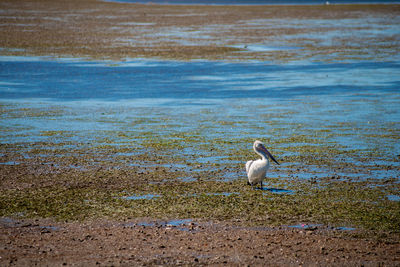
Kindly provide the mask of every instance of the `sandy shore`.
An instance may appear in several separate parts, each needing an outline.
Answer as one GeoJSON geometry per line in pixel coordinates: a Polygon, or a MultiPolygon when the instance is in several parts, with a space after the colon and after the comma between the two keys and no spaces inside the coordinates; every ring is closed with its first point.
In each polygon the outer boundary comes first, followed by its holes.
{"type": "Polygon", "coordinates": [[[199,59],[226,60],[255,60],[285,62],[294,60],[331,61],[340,61],[348,59],[367,60],[378,57],[379,60],[388,60],[399,54],[395,31],[388,34],[369,34],[387,28],[396,26],[400,12],[399,5],[371,5],[285,6],[170,6],[124,4],[90,0],[80,1],[55,1],[43,0],[35,1],[1,1],[0,28],[0,45],[2,54],[33,55],[51,55],[57,57],[78,57],[102,59],[153,58],[186,60],[199,59]],[[374,23],[369,23],[364,18],[370,18],[374,23]]]}
{"type": "Polygon", "coordinates": [[[190,221],[179,225],[172,225],[167,222],[142,220],[141,222],[135,221],[117,222],[100,220],[95,222],[77,223],[56,223],[49,220],[12,220],[8,218],[0,218],[1,262],[1,266],[31,266],[35,265],[46,266],[152,266],[156,265],[185,266],[221,265],[232,266],[374,266],[398,266],[400,259],[398,243],[351,238],[344,236],[341,232],[314,227],[308,229],[249,227],[236,227],[220,223],[190,221]]]}
{"type": "MultiPolygon", "coordinates": [[[[2,216],[0,220],[0,266],[70,266],[152,266],[156,265],[185,266],[217,265],[246,266],[396,266],[400,264],[399,236],[397,231],[342,228],[323,224],[303,223],[315,217],[328,216],[324,208],[338,212],[340,220],[344,220],[345,213],[349,212],[347,208],[343,210],[334,204],[330,207],[320,197],[312,198],[307,205],[308,194],[302,197],[294,195],[286,197],[272,194],[268,195],[268,203],[262,193],[245,186],[242,182],[232,183],[222,182],[173,182],[174,178],[180,175],[177,171],[160,167],[149,169],[144,173],[134,168],[115,169],[69,170],[41,163],[33,158],[31,163],[12,166],[1,166],[1,191],[0,204],[2,216]],[[117,197],[139,189],[138,195],[166,194],[163,198],[130,200],[117,197]],[[213,197],[210,190],[241,190],[240,196],[225,197],[217,192],[213,197]],[[186,194],[191,191],[203,196],[189,198],[168,192],[174,190],[186,194]],[[278,210],[265,214],[259,206],[265,204],[268,210],[277,206],[278,210]],[[299,211],[304,201],[305,211],[299,211]],[[159,183],[166,178],[171,182],[159,183]],[[26,215],[36,218],[27,220],[26,215]],[[249,208],[244,214],[240,211],[249,208]]],[[[347,187],[360,187],[359,183],[346,182],[343,189],[345,196],[349,194],[347,187]]],[[[335,198],[334,192],[328,189],[324,198],[328,196],[335,198]]],[[[373,225],[380,228],[384,222],[371,221],[373,225]]],[[[366,214],[362,207],[352,212],[366,214]]],[[[388,207],[389,212],[396,212],[394,207],[388,207]]],[[[61,157],[56,165],[66,160],[61,157]]],[[[331,224],[337,224],[333,218],[331,224]]],[[[200,179],[208,179],[206,175],[200,179]]]]}

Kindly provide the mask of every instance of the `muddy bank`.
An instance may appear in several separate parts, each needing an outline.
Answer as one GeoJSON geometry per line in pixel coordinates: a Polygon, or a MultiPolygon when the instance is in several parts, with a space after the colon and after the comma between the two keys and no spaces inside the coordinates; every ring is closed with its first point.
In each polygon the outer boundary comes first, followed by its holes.
{"type": "Polygon", "coordinates": [[[375,266],[379,265],[396,266],[400,263],[399,243],[362,239],[355,239],[325,228],[297,229],[284,228],[236,227],[224,223],[212,222],[192,221],[177,225],[165,224],[159,221],[148,227],[150,220],[117,222],[104,220],[82,223],[57,223],[50,220],[12,220],[8,218],[0,218],[1,261],[1,266],[64,265],[95,266],[167,265],[232,265],[237,266],[248,265],[252,266],[265,265],[296,266],[300,265],[313,266],[335,266],[339,265],[356,266],[375,266]]]}
{"type": "MultiPolygon", "coordinates": [[[[145,217],[160,219],[184,218],[233,222],[238,226],[261,226],[266,227],[304,224],[321,224],[335,228],[348,227],[358,229],[358,235],[385,240],[398,239],[399,235],[398,229],[399,201],[389,199],[388,195],[395,196],[398,185],[395,179],[359,180],[339,176],[314,179],[295,179],[289,174],[278,179],[266,178],[266,190],[255,190],[246,185],[245,178],[228,181],[218,178],[228,171],[233,171],[226,168],[198,171],[192,181],[179,179],[183,175],[190,176],[193,171],[158,166],[144,168],[138,167],[113,168],[102,163],[101,167],[87,166],[88,170],[59,166],[63,163],[62,158],[56,163],[33,163],[1,166],[1,187],[0,208],[1,216],[36,218],[53,218],[59,221],[82,221],[106,218],[110,220],[126,220],[145,217]]],[[[86,156],[81,156],[81,164],[90,159],[86,156]]],[[[144,156],[130,157],[138,160],[144,156]]],[[[240,170],[235,170],[240,178],[240,170]]],[[[157,158],[149,157],[154,162],[157,158]]]]}

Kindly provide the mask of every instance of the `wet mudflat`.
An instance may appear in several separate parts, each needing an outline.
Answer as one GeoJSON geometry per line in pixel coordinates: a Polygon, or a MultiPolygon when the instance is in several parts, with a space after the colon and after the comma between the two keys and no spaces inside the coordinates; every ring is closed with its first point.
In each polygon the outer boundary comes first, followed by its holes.
{"type": "Polygon", "coordinates": [[[93,0],[60,2],[54,3],[48,0],[33,1],[20,0],[1,2],[0,46],[3,54],[22,55],[67,56],[122,60],[129,58],[149,58],[191,60],[203,59],[220,60],[249,60],[287,62],[297,61],[316,62],[359,60],[398,60],[399,54],[398,36],[399,6],[395,4],[383,5],[335,5],[237,6],[152,5],[117,3],[93,0]]]}
{"type": "Polygon", "coordinates": [[[237,227],[223,223],[197,222],[184,222],[178,226],[156,222],[147,223],[139,222],[131,222],[100,221],[88,223],[58,223],[47,220],[6,221],[2,218],[0,239],[2,243],[2,256],[1,263],[9,265],[30,266],[35,264],[46,265],[76,265],[80,266],[95,265],[105,266],[156,265],[256,265],[277,264],[282,266],[303,265],[321,265],[328,266],[347,265],[356,266],[361,265],[374,266],[378,265],[395,266],[398,261],[398,243],[350,238],[339,231],[322,228],[302,229],[255,227],[237,227]]]}
{"type": "Polygon", "coordinates": [[[1,237],[0,260],[4,265],[61,264],[143,265],[260,264],[302,264],[399,265],[399,248],[400,195],[399,92],[398,30],[394,26],[398,9],[380,5],[376,6],[299,7],[282,8],[280,19],[264,15],[277,7],[244,7],[244,13],[237,13],[237,6],[224,9],[230,16],[220,17],[210,27],[209,20],[221,8],[153,6],[82,1],[63,10],[46,2],[24,2],[17,9],[14,2],[8,3],[3,13],[2,36],[7,36],[0,60],[1,119],[0,123],[1,237]],[[262,191],[246,186],[244,162],[257,156],[251,150],[254,139],[262,139],[281,165],[272,165],[262,191]],[[133,42],[145,42],[149,46],[139,54],[133,45],[124,52],[116,35],[127,35],[120,27],[108,28],[111,19],[130,29],[151,31],[147,37],[135,33],[133,42]],[[233,22],[231,15],[243,17],[248,39],[246,44],[241,34],[223,34],[216,39],[211,36],[233,22]],[[43,37],[27,43],[19,25],[15,20],[27,20],[38,26],[29,29],[43,37]],[[182,14],[201,14],[207,18],[191,36],[180,23],[199,23],[196,17],[182,14]],[[351,48],[353,43],[369,40],[371,28],[376,42],[362,49],[351,48]],[[90,44],[78,46],[80,31],[84,31],[90,44]],[[318,28],[331,34],[321,39],[321,35],[310,33],[318,28]],[[77,29],[77,24],[83,17],[90,27],[77,29]],[[214,43],[204,51],[200,37],[214,43]],[[56,34],[59,29],[69,36],[70,43],[56,34]],[[92,35],[100,24],[105,35],[92,35]],[[177,45],[180,57],[165,43],[177,45]],[[356,24],[339,24],[345,17],[356,24]],[[266,31],[275,32],[272,44],[266,31]],[[57,22],[50,28],[46,18],[57,22]],[[82,6],[90,16],[82,16],[82,6]],[[175,59],[198,59],[194,61],[179,61],[175,59]],[[334,19],[327,14],[342,14],[334,19]],[[106,16],[102,6],[110,8],[106,16]],[[39,17],[38,10],[48,15],[39,17]],[[130,13],[125,18],[120,12],[130,13]]]}

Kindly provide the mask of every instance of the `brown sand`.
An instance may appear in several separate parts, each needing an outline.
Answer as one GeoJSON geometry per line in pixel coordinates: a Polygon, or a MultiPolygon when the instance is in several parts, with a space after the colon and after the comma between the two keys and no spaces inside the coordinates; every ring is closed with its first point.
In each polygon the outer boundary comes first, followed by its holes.
{"type": "Polygon", "coordinates": [[[59,266],[63,265],[86,266],[98,265],[103,266],[181,265],[273,266],[398,266],[400,262],[399,243],[382,242],[344,237],[332,230],[313,228],[307,230],[284,228],[255,228],[235,227],[219,223],[188,222],[180,226],[167,225],[160,223],[153,226],[145,226],[132,222],[122,222],[102,221],[82,223],[57,223],[47,220],[27,220],[17,221],[2,217],[0,221],[0,262],[1,266],[59,266]]]}
{"type": "MultiPolygon", "coordinates": [[[[400,266],[400,244],[397,232],[382,232],[379,237],[370,235],[366,236],[359,230],[342,230],[321,225],[299,228],[286,226],[276,227],[248,227],[238,219],[222,221],[202,219],[189,219],[176,226],[169,221],[151,218],[132,218],[124,216],[120,220],[96,216],[80,221],[65,222],[42,218],[28,219],[21,212],[5,217],[0,217],[0,266],[59,266],[63,265],[86,266],[151,266],[158,265],[185,266],[189,265],[266,266],[400,266]]],[[[29,166],[23,164],[12,166],[0,165],[1,188],[4,192],[32,190],[32,192],[64,186],[65,190],[73,188],[108,190],[136,186],[161,175],[155,171],[144,176],[135,170],[119,171],[117,176],[95,170],[87,171],[59,169],[50,165],[31,162],[29,166]]],[[[19,203],[7,203],[12,206],[19,203]]],[[[3,200],[2,207],[7,205],[3,200]]],[[[61,157],[58,162],[64,162],[61,157]]]]}
{"type": "Polygon", "coordinates": [[[58,57],[86,57],[100,59],[154,58],[187,60],[196,59],[231,60],[265,60],[278,61],[301,60],[341,60],[345,58],[364,59],[377,58],[387,59],[400,52],[395,35],[358,35],[359,31],[374,31],[372,25],[360,25],[350,20],[360,18],[379,18],[380,28],[397,23],[400,12],[400,5],[360,5],[298,6],[168,6],[126,4],[86,0],[82,1],[20,0],[0,1],[0,45],[3,54],[32,55],[52,55],[58,57]],[[285,49],[270,51],[247,51],[245,46],[251,44],[262,44],[274,47],[299,47],[299,49],[285,49]],[[315,19],[327,20],[327,24],[321,27],[320,22],[306,24],[315,19]],[[320,35],[330,36],[331,32],[335,36],[326,44],[320,35]],[[335,23],[341,19],[348,19],[348,23],[335,23]],[[298,24],[291,22],[300,20],[307,22],[298,24]]]}

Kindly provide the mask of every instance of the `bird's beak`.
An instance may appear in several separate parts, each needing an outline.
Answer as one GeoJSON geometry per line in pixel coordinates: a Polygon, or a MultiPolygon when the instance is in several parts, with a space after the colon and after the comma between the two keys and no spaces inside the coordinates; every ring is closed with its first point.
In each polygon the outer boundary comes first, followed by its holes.
{"type": "Polygon", "coordinates": [[[265,152],[276,164],[280,165],[277,161],[267,149],[263,146],[262,147],[262,148],[265,152]]]}

